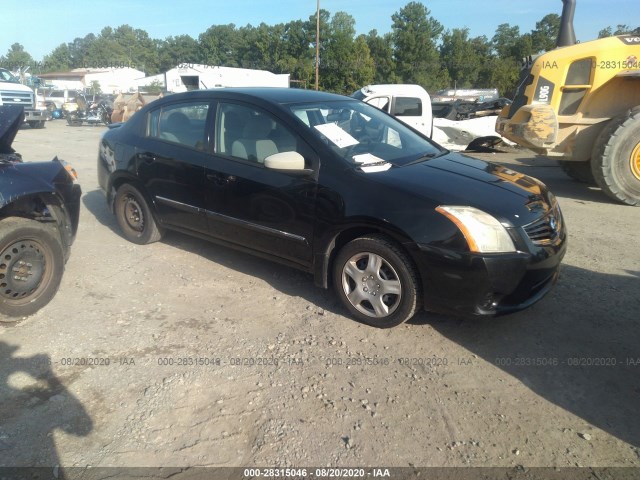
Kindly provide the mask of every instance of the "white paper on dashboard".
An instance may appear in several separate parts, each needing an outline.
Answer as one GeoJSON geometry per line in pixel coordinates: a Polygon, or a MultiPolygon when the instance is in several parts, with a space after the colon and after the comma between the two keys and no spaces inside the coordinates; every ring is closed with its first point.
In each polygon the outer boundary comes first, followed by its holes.
{"type": "Polygon", "coordinates": [[[364,165],[359,168],[366,173],[373,173],[380,172],[388,170],[392,167],[392,165],[388,163],[382,163],[384,164],[374,165],[364,165]]]}
{"type": "Polygon", "coordinates": [[[347,132],[338,126],[338,125],[331,123],[326,124],[316,125],[315,128],[332,142],[339,148],[343,148],[355,145],[359,143],[358,141],[347,132]]]}
{"type": "Polygon", "coordinates": [[[385,161],[384,160],[369,153],[355,155],[351,158],[353,158],[354,162],[362,164],[373,164],[382,163],[385,161]]]}

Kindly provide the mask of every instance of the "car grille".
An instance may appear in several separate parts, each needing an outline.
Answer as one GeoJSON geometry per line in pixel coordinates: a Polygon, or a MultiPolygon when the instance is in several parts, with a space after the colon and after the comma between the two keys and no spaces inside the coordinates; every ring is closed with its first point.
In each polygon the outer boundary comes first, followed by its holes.
{"type": "Polygon", "coordinates": [[[0,91],[0,97],[3,105],[22,105],[26,108],[33,108],[33,94],[29,92],[17,91],[0,91]]]}
{"type": "Polygon", "coordinates": [[[541,246],[553,244],[559,241],[561,232],[563,228],[563,218],[558,204],[556,203],[549,213],[540,219],[524,227],[525,232],[531,240],[533,244],[541,246]]]}

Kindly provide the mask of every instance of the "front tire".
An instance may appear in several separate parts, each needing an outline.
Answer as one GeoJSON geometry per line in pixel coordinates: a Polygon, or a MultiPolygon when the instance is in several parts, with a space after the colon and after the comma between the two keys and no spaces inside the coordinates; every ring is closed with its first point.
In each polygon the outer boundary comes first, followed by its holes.
{"type": "Polygon", "coordinates": [[[558,161],[564,173],[571,178],[579,182],[594,185],[596,184],[590,161],[558,161]]]}
{"type": "Polygon", "coordinates": [[[362,322],[378,328],[390,328],[401,324],[412,318],[421,307],[420,282],[413,262],[401,248],[384,235],[371,235],[353,240],[343,247],[338,254],[334,263],[333,280],[336,291],[341,301],[353,316],[362,322]]]}
{"type": "Polygon", "coordinates": [[[640,206],[640,106],[614,119],[602,130],[595,143],[592,158],[592,170],[597,184],[607,195],[619,202],[634,206],[640,206]]]}
{"type": "Polygon", "coordinates": [[[18,217],[11,217],[0,221],[0,321],[13,321],[17,317],[32,315],[51,301],[60,286],[65,264],[64,250],[55,225],[18,217]]]}
{"type": "Polygon", "coordinates": [[[117,191],[115,199],[115,212],[118,223],[123,234],[126,239],[134,243],[142,245],[152,243],[158,241],[162,238],[163,232],[158,226],[145,198],[139,190],[129,184],[124,184],[117,191]]]}

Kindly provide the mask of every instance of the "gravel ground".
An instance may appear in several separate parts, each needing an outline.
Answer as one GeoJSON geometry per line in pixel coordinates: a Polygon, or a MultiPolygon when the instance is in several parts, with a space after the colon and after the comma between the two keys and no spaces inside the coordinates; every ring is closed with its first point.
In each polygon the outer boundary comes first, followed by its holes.
{"type": "Polygon", "coordinates": [[[71,127],[54,120],[43,130],[21,129],[13,146],[29,161],[50,160],[55,154],[71,163],[79,173],[83,194],[80,228],[58,295],[44,310],[15,324],[0,324],[0,466],[186,467],[191,466],[323,466],[544,467],[605,466],[640,467],[640,248],[640,210],[611,203],[599,190],[572,182],[549,159],[534,159],[529,152],[480,155],[545,180],[559,198],[570,232],[570,244],[558,286],[541,302],[525,312],[497,319],[467,320],[421,313],[410,323],[391,330],[376,330],[351,320],[332,294],[317,288],[307,274],[179,234],[168,234],[162,242],[141,247],[124,241],[96,183],[97,144],[104,127],[71,127]]]}

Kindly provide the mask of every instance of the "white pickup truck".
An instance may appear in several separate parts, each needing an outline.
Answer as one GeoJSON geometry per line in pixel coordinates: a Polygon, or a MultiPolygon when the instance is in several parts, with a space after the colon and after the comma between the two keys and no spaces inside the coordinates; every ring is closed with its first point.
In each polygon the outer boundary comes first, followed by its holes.
{"type": "Polygon", "coordinates": [[[5,105],[20,105],[24,107],[25,122],[29,124],[32,128],[44,128],[47,117],[47,112],[43,110],[37,110],[35,107],[35,95],[33,90],[27,86],[20,83],[20,81],[8,70],[0,68],[0,106],[5,105]]]}
{"type": "Polygon", "coordinates": [[[394,116],[444,147],[450,150],[465,150],[473,140],[483,137],[495,137],[495,123],[497,116],[459,120],[453,120],[433,117],[431,98],[426,90],[419,85],[405,84],[382,84],[365,86],[350,96],[370,104],[394,116]]]}
{"type": "Polygon", "coordinates": [[[420,85],[400,84],[383,84],[366,86],[352,94],[352,97],[370,104],[390,114],[429,137],[432,136],[433,123],[431,101],[428,93],[420,85]]]}

